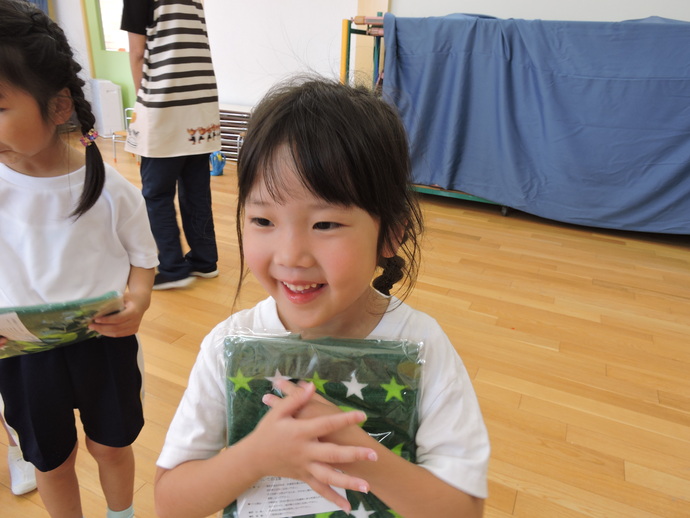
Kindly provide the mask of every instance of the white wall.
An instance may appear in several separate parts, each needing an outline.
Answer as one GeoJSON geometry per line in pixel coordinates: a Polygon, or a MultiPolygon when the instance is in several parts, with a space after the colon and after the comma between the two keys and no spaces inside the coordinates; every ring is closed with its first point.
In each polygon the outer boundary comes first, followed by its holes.
{"type": "Polygon", "coordinates": [[[588,21],[619,21],[657,16],[690,21],[690,0],[517,0],[390,0],[391,12],[397,16],[412,17],[441,16],[454,13],[481,14],[504,18],[588,21]]]}
{"type": "Polygon", "coordinates": [[[85,95],[87,99],[91,100],[90,86],[89,79],[92,78],[91,66],[89,60],[89,54],[85,29],[85,23],[82,14],[82,9],[81,0],[60,0],[53,2],[56,20],[65,33],[74,53],[76,61],[83,67],[81,77],[86,81],[85,90],[85,95]]]}
{"type": "Polygon", "coordinates": [[[299,72],[315,72],[338,79],[340,72],[341,34],[342,20],[356,15],[357,0],[205,0],[206,18],[221,102],[244,105],[254,105],[273,83],[299,72]]]}

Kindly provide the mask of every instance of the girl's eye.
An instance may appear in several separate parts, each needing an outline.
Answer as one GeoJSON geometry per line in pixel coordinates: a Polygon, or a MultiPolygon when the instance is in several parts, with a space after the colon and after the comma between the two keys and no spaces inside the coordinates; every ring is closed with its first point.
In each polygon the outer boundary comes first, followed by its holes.
{"type": "Polygon", "coordinates": [[[251,218],[250,222],[254,225],[261,227],[267,227],[272,225],[271,221],[265,218],[261,218],[255,217],[257,218],[251,218]]]}
{"type": "Polygon", "coordinates": [[[314,224],[313,228],[317,230],[329,230],[338,228],[342,226],[341,224],[334,222],[319,222],[315,224],[314,224]]]}

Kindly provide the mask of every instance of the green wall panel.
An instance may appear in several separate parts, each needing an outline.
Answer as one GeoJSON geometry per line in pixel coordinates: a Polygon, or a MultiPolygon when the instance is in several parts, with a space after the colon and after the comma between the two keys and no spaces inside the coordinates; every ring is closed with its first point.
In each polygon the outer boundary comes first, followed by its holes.
{"type": "Polygon", "coordinates": [[[98,0],[84,0],[84,4],[89,43],[92,55],[93,77],[99,79],[108,79],[122,88],[123,107],[133,107],[136,97],[136,93],[132,79],[129,61],[129,53],[124,51],[111,51],[105,49],[100,10],[98,0]]]}

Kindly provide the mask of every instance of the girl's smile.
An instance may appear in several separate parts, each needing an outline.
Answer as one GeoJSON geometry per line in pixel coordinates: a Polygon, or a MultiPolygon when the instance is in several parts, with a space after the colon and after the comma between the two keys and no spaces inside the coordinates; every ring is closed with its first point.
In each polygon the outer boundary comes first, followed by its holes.
{"type": "Polygon", "coordinates": [[[294,284],[285,282],[283,283],[289,291],[300,292],[305,292],[305,291],[314,289],[320,286],[320,285],[315,283],[313,284],[308,285],[294,284]]]}
{"type": "Polygon", "coordinates": [[[293,303],[300,304],[309,302],[318,296],[318,292],[326,285],[317,283],[307,284],[295,284],[283,282],[287,298],[289,298],[293,303]]]}

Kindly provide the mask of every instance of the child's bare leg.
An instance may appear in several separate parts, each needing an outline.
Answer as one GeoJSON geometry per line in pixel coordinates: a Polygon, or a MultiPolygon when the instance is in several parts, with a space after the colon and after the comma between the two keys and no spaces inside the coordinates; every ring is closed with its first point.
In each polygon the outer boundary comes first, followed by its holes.
{"type": "Polygon", "coordinates": [[[131,446],[120,448],[106,446],[93,441],[87,437],[86,441],[87,449],[98,463],[100,483],[104,493],[108,507],[113,511],[119,511],[127,509],[132,505],[133,500],[135,465],[133,450],[131,446]]]}
{"type": "Polygon", "coordinates": [[[64,518],[81,518],[82,514],[78,483],[75,468],[75,464],[77,452],[77,444],[66,461],[56,469],[46,472],[36,471],[36,477],[39,493],[50,516],[64,518]]]}

